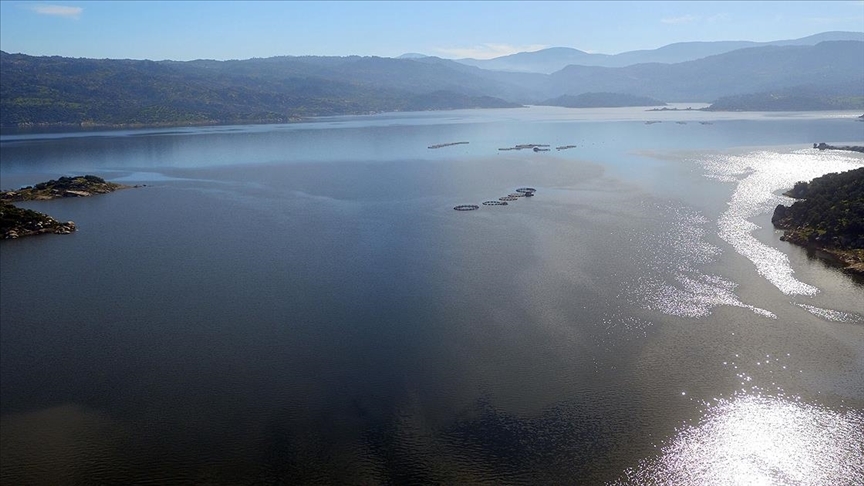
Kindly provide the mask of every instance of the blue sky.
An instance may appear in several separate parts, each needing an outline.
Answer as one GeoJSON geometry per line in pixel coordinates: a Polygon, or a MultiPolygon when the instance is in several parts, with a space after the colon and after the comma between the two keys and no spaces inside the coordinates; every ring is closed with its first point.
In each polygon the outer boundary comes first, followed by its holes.
{"type": "Polygon", "coordinates": [[[370,55],[393,57],[410,51],[447,58],[473,57],[484,58],[553,46],[571,47],[591,52],[611,54],[638,49],[652,49],[675,42],[725,40],[765,41],[797,38],[827,31],[864,31],[864,1],[830,2],[784,1],[762,2],[647,2],[542,2],[348,1],[285,2],[175,1],[27,2],[0,0],[0,48],[6,52],[71,57],[190,60],[195,59],[242,59],[283,55],[370,55]]]}

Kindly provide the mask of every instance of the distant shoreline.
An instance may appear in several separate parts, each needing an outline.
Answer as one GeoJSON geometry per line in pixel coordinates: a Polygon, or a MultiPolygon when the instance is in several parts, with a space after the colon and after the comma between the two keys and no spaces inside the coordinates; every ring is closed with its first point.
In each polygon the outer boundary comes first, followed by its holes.
{"type": "Polygon", "coordinates": [[[67,131],[82,132],[93,131],[162,128],[190,128],[216,126],[247,125],[269,125],[304,122],[316,117],[291,117],[293,118],[278,121],[261,119],[257,120],[215,121],[211,120],[196,122],[175,122],[110,124],[106,123],[72,123],[62,122],[30,123],[0,127],[0,135],[13,135],[25,133],[63,133],[67,131]]]}
{"type": "MultiPolygon", "coordinates": [[[[278,125],[309,122],[315,120],[336,117],[363,116],[371,116],[389,113],[419,113],[460,111],[465,110],[511,109],[510,108],[461,108],[434,110],[391,111],[352,113],[333,115],[307,116],[296,116],[281,120],[264,119],[254,120],[242,120],[186,122],[132,123],[113,124],[105,123],[77,123],[61,122],[31,123],[0,126],[0,135],[7,136],[36,134],[81,133],[107,131],[171,128],[189,128],[267,125],[278,125]]],[[[782,113],[777,111],[753,110],[710,110],[706,107],[695,108],[664,107],[642,110],[646,112],[692,112],[715,113],[782,113]]],[[[838,109],[834,110],[801,110],[801,112],[843,112],[858,111],[851,109],[838,109]]],[[[522,105],[521,108],[543,107],[547,105],[522,105]]],[[[609,109],[626,108],[643,108],[639,106],[630,107],[608,107],[609,109]]],[[[864,114],[853,119],[857,121],[864,121],[864,114]]],[[[555,107],[569,109],[591,109],[589,108],[577,108],[555,107]]],[[[793,114],[799,111],[788,111],[793,114]]]]}

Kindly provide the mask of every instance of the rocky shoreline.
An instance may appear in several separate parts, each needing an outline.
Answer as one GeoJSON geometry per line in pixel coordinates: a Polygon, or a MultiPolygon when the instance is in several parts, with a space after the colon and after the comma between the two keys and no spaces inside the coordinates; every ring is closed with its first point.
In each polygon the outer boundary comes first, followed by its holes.
{"type": "Polygon", "coordinates": [[[73,221],[61,222],[46,214],[36,211],[17,207],[12,202],[47,200],[72,197],[87,197],[98,194],[106,194],[121,189],[139,186],[129,186],[108,182],[101,178],[92,175],[65,177],[14,190],[0,192],[0,233],[4,239],[16,239],[22,237],[48,233],[59,234],[70,234],[78,229],[73,221]]]}
{"type": "Polygon", "coordinates": [[[0,204],[0,222],[2,222],[2,233],[4,239],[15,239],[26,236],[30,236],[49,233],[58,234],[69,234],[77,230],[74,221],[61,222],[43,213],[27,209],[20,208],[2,201],[0,204]]]}
{"type": "Polygon", "coordinates": [[[789,242],[821,254],[840,266],[844,272],[864,278],[864,250],[843,250],[817,242],[811,241],[804,235],[794,229],[784,231],[784,234],[780,240],[789,242]]]}

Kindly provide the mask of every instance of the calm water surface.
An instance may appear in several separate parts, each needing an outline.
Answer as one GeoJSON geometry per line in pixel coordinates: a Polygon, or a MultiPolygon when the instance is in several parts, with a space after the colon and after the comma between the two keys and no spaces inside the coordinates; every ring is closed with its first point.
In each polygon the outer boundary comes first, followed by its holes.
{"type": "Polygon", "coordinates": [[[861,484],[864,475],[864,285],[781,240],[770,224],[770,213],[795,181],[864,166],[861,154],[813,151],[812,142],[862,143],[864,127],[852,113],[733,114],[530,108],[326,118],[299,124],[53,134],[21,134],[0,136],[2,187],[11,189],[64,175],[91,173],[139,187],[100,197],[21,204],[79,224],[78,233],[0,242],[0,481],[4,484],[562,484],[861,484]],[[536,187],[536,196],[464,213],[451,207],[497,199],[522,186],[536,187]],[[523,143],[551,144],[550,152],[498,151],[523,143]],[[431,150],[428,145],[459,141],[471,143],[431,150]]]}

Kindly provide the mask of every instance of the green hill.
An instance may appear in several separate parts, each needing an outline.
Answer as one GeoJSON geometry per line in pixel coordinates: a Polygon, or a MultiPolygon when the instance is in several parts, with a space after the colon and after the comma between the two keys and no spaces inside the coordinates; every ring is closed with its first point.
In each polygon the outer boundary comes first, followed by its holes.
{"type": "Polygon", "coordinates": [[[864,78],[851,81],[829,85],[811,85],[790,87],[771,91],[723,97],[716,100],[705,111],[802,111],[825,110],[855,110],[864,109],[864,78]]]}
{"type": "Polygon", "coordinates": [[[408,110],[512,107],[520,105],[457,87],[460,77],[454,75],[446,82],[447,70],[409,60],[369,60],[349,58],[274,58],[270,60],[228,61],[196,61],[190,62],[76,59],[57,57],[37,57],[0,52],[0,126],[61,125],[75,126],[100,125],[145,126],[149,125],[282,122],[303,117],[408,110]],[[399,70],[415,74],[414,81],[424,81],[413,90],[376,81],[374,77],[406,77],[399,70]],[[442,72],[437,76],[418,76],[432,68],[442,72]]]}

